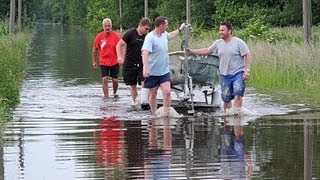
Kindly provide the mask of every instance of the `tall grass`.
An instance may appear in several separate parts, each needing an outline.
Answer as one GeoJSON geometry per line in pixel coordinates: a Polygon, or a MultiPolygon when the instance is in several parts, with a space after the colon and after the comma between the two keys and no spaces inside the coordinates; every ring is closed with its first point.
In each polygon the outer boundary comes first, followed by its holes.
{"type": "Polygon", "coordinates": [[[254,60],[252,75],[250,80],[250,84],[257,88],[261,92],[273,94],[284,101],[299,103],[303,102],[312,105],[317,105],[320,101],[320,68],[319,64],[320,58],[320,53],[319,44],[314,44],[312,48],[308,48],[304,44],[298,43],[277,42],[276,44],[273,44],[261,42],[251,42],[248,43],[253,54],[254,60]]]}
{"type": "Polygon", "coordinates": [[[27,63],[27,48],[30,41],[30,34],[26,33],[19,33],[12,36],[6,35],[0,37],[0,65],[1,63],[0,70],[0,115],[1,119],[7,115],[9,108],[15,106],[19,101],[19,92],[20,86],[25,70],[27,63]]]}
{"type": "MultiPolygon", "coordinates": [[[[273,30],[286,35],[286,39],[272,43],[261,41],[252,41],[248,40],[247,43],[253,55],[253,65],[250,79],[248,82],[249,86],[253,86],[261,93],[267,93],[273,95],[277,99],[285,103],[305,103],[311,106],[319,106],[320,102],[320,40],[320,31],[319,27],[313,27],[313,43],[311,48],[306,47],[303,43],[303,29],[300,27],[290,27],[286,28],[278,28],[273,30]]],[[[204,38],[196,38],[192,37],[190,40],[190,48],[201,48],[208,47],[218,36],[210,32],[203,32],[208,34],[204,38]]],[[[180,49],[180,43],[184,36],[181,36],[170,43],[170,51],[175,51],[180,49]]]]}

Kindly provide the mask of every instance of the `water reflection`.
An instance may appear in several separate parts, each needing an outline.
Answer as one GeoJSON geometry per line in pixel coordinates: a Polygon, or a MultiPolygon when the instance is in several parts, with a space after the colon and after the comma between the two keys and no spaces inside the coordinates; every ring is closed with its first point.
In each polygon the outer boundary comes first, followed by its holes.
{"type": "Polygon", "coordinates": [[[312,168],[313,144],[313,138],[312,134],[313,128],[313,122],[309,120],[304,120],[304,178],[305,180],[309,180],[312,179],[312,168]]]}
{"type": "Polygon", "coordinates": [[[110,117],[105,117],[99,120],[99,129],[94,133],[94,137],[96,145],[96,154],[97,166],[102,168],[104,172],[104,177],[108,179],[170,179],[170,168],[172,157],[172,136],[170,122],[170,118],[153,119],[146,121],[147,125],[143,125],[141,120],[129,121],[121,121],[117,116],[108,116],[110,117]]]}
{"type": "Polygon", "coordinates": [[[244,130],[244,126],[245,120],[239,116],[233,117],[225,117],[224,121],[223,132],[221,142],[221,170],[220,172],[223,179],[244,179],[248,178],[252,175],[253,171],[253,166],[251,156],[245,148],[244,130]]]}
{"type": "Polygon", "coordinates": [[[124,149],[123,132],[123,126],[121,122],[114,116],[109,117],[105,117],[99,122],[100,128],[95,135],[97,147],[97,152],[96,157],[98,166],[102,166],[106,168],[107,173],[106,173],[109,178],[115,177],[119,178],[124,176],[123,172],[125,159],[124,158],[124,153],[125,147],[124,149]]]}
{"type": "Polygon", "coordinates": [[[170,119],[167,117],[160,119],[152,119],[151,124],[149,131],[149,141],[148,146],[145,150],[145,167],[144,165],[145,173],[145,179],[157,179],[161,180],[170,179],[170,166],[172,158],[172,137],[170,125],[170,119]],[[160,128],[156,125],[156,120],[162,120],[163,125],[162,132],[160,132],[160,128]]]}
{"type": "Polygon", "coordinates": [[[125,126],[124,139],[125,139],[126,155],[127,178],[125,179],[143,179],[144,177],[144,150],[147,146],[148,140],[148,132],[147,125],[143,125],[141,120],[132,120],[128,121],[123,122],[125,126]]]}

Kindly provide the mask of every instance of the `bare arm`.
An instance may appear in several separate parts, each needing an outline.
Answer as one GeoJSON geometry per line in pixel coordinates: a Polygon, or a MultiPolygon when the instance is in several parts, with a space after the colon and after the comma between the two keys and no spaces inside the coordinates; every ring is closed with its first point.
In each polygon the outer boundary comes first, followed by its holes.
{"type": "Polygon", "coordinates": [[[202,48],[200,49],[189,49],[189,53],[191,54],[202,55],[207,55],[212,54],[212,51],[208,49],[210,48],[202,48]]]}
{"type": "Polygon", "coordinates": [[[170,40],[174,38],[185,28],[186,24],[184,23],[182,23],[179,28],[169,33],[170,36],[169,39],[170,40]]]}
{"type": "Polygon", "coordinates": [[[170,35],[169,40],[170,40],[176,37],[180,32],[179,28],[175,30],[170,32],[169,35],[170,35]]]}
{"type": "Polygon", "coordinates": [[[244,75],[243,74],[245,80],[248,79],[249,79],[250,75],[250,70],[252,63],[252,57],[251,53],[247,53],[244,57],[245,70],[244,75]]]}
{"type": "Polygon", "coordinates": [[[144,50],[143,49],[142,54],[143,70],[143,76],[145,77],[149,77],[150,75],[149,64],[148,60],[149,52],[150,51],[144,50]]]}
{"type": "Polygon", "coordinates": [[[94,69],[97,69],[99,63],[99,59],[98,54],[99,50],[93,47],[92,52],[92,65],[94,69]]]}
{"type": "Polygon", "coordinates": [[[248,69],[250,69],[252,64],[252,57],[251,53],[247,53],[244,57],[244,62],[245,60],[244,64],[245,62],[245,67],[248,69]]]}
{"type": "Polygon", "coordinates": [[[122,38],[117,44],[116,46],[116,50],[118,59],[118,62],[120,65],[124,63],[125,53],[125,44],[126,46],[125,40],[124,42],[122,38]]]}

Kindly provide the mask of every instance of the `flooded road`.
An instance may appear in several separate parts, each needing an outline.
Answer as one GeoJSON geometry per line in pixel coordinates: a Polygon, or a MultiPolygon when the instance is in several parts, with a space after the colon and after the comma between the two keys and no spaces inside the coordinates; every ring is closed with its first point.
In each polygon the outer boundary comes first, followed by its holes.
{"type": "Polygon", "coordinates": [[[119,92],[120,99],[103,99],[99,73],[91,69],[91,39],[87,39],[85,35],[75,28],[49,24],[37,25],[37,30],[33,40],[30,56],[31,67],[21,89],[21,102],[13,111],[13,120],[8,123],[1,136],[0,161],[0,179],[13,180],[65,180],[82,179],[86,180],[113,179],[298,179],[320,179],[320,155],[319,151],[320,113],[295,113],[296,109],[301,110],[309,110],[301,104],[283,106],[277,105],[266,95],[256,94],[253,89],[249,89],[244,103],[246,108],[252,112],[252,116],[236,117],[220,117],[213,113],[198,113],[194,116],[188,116],[179,119],[167,118],[152,119],[148,111],[127,111],[130,107],[131,101],[128,88],[121,82],[119,92]]]}

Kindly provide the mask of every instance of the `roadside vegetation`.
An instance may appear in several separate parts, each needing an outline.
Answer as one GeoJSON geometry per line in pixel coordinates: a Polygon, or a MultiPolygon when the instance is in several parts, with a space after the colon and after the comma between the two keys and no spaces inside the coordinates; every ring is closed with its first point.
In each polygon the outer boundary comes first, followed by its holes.
{"type": "Polygon", "coordinates": [[[7,22],[0,22],[0,75],[0,122],[2,122],[9,118],[9,112],[10,108],[14,107],[19,101],[19,96],[20,86],[23,78],[26,71],[27,61],[27,51],[31,36],[30,33],[18,33],[11,36],[7,35],[7,22]]]}

